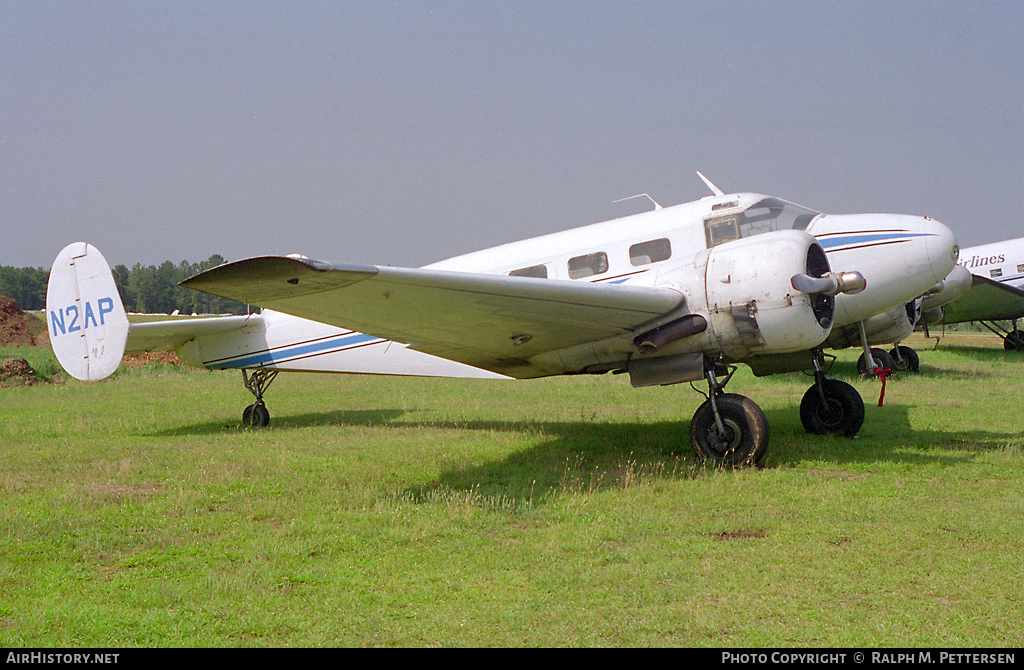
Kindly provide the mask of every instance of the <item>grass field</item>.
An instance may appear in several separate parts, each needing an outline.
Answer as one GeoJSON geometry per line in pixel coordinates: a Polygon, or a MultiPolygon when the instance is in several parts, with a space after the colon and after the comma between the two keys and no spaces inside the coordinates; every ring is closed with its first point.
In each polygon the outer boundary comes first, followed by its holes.
{"type": "Polygon", "coordinates": [[[182,646],[1017,646],[1024,637],[1024,416],[1024,358],[993,347],[994,338],[944,339],[938,351],[919,337],[923,373],[888,381],[884,406],[878,408],[879,382],[855,378],[856,350],[843,351],[831,374],[855,385],[868,405],[866,422],[857,439],[810,437],[799,424],[798,403],[811,379],[799,374],[756,379],[743,367],[728,388],[758,401],[770,422],[771,442],[764,468],[733,471],[699,468],[689,452],[689,419],[703,398],[686,386],[633,390],[624,375],[505,382],[282,374],[267,393],[273,425],[260,431],[240,428],[241,409],[251,401],[237,373],[207,373],[165,367],[121,371],[108,381],[0,388],[0,646],[182,646]]]}

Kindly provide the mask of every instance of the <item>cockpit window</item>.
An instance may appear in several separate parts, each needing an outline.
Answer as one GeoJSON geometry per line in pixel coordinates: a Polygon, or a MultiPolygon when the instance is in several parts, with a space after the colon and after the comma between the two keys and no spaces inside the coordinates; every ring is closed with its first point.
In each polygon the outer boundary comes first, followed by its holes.
{"type": "Polygon", "coordinates": [[[513,276],[537,278],[547,278],[548,274],[546,265],[537,265],[511,271],[508,275],[513,276]]]}
{"type": "Polygon", "coordinates": [[[752,236],[777,230],[792,229],[806,229],[809,224],[820,213],[777,198],[765,198],[753,204],[741,212],[733,212],[720,216],[713,216],[705,220],[706,241],[708,248],[733,240],[752,236]]]}

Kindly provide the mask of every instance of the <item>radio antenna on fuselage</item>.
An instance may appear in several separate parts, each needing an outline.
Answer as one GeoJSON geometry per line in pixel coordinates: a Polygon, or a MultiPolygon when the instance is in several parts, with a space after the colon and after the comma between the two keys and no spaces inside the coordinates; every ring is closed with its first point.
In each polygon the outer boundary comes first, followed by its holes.
{"type": "Polygon", "coordinates": [[[662,206],[655,201],[654,201],[652,197],[645,193],[644,193],[612,201],[616,203],[635,198],[642,197],[647,197],[654,205],[655,210],[662,209],[662,206]]]}
{"type": "Polygon", "coordinates": [[[715,196],[721,196],[725,193],[720,189],[707,178],[699,171],[697,171],[697,174],[709,188],[715,196]]]}

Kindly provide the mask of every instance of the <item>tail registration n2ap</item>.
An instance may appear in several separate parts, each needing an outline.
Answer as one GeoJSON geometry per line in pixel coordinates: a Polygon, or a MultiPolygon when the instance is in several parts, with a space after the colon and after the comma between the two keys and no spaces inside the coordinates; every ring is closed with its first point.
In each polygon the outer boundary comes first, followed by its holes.
{"type": "Polygon", "coordinates": [[[106,260],[96,248],[86,243],[76,242],[65,247],[54,261],[47,287],[46,309],[49,335],[54,352],[64,369],[75,378],[86,381],[96,381],[111,375],[119,366],[128,336],[129,324],[118,291],[106,260]]]}

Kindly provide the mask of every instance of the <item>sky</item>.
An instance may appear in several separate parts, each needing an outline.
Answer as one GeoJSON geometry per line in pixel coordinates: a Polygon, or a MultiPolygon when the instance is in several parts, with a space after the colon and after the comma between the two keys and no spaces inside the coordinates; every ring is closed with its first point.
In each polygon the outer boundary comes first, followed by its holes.
{"type": "Polygon", "coordinates": [[[829,213],[889,212],[932,216],[953,228],[962,247],[1024,236],[1024,216],[1014,204],[1024,193],[1024,5],[1013,1],[667,1],[451,0],[149,2],[0,0],[0,265],[48,268],[64,244],[84,240],[97,246],[113,266],[299,253],[326,261],[414,267],[502,243],[619,217],[650,208],[650,201],[619,199],[645,192],[664,207],[710,194],[695,172],[702,172],[724,190],[766,193],[829,213]]]}

